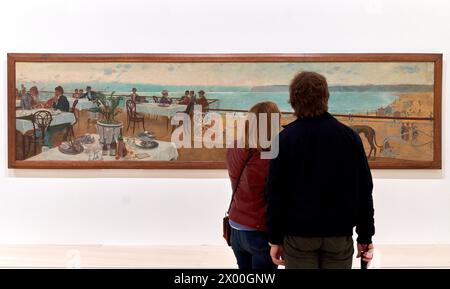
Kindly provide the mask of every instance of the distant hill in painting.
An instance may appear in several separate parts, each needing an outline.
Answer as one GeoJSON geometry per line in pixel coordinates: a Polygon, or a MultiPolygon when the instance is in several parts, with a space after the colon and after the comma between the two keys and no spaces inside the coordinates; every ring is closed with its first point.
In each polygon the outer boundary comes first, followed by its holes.
{"type": "MultiPolygon", "coordinates": [[[[392,92],[433,92],[433,85],[411,85],[405,84],[403,85],[360,85],[338,86],[330,86],[330,91],[341,92],[357,92],[361,91],[392,92]]],[[[286,92],[290,89],[288,85],[272,85],[268,86],[256,86],[252,87],[251,92],[286,92]]]]}

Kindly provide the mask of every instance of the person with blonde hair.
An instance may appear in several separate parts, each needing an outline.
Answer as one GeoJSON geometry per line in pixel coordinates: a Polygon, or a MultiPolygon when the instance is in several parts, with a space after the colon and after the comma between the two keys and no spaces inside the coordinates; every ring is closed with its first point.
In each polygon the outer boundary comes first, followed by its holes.
{"type": "Polygon", "coordinates": [[[29,91],[29,93],[32,99],[32,108],[39,108],[43,105],[40,104],[39,95],[39,91],[37,87],[38,86],[32,86],[29,91]]]}
{"type": "Polygon", "coordinates": [[[36,86],[32,86],[29,91],[30,92],[24,92],[26,93],[21,96],[21,105],[20,105],[22,109],[27,109],[27,110],[31,109],[38,108],[40,107],[39,100],[39,94],[38,90],[36,86]]]}
{"type": "MultiPolygon", "coordinates": [[[[253,148],[249,143],[249,125],[246,126],[245,141],[246,143],[244,148],[237,148],[237,140],[234,144],[234,147],[227,150],[227,166],[233,192],[229,208],[229,222],[231,229],[231,246],[240,269],[276,269],[277,266],[273,263],[270,257],[270,250],[268,239],[266,221],[266,202],[265,185],[268,172],[269,160],[261,158],[261,153],[264,149],[259,144],[253,148]]],[[[267,127],[268,135],[271,136],[271,118],[276,114],[278,118],[280,114],[279,109],[275,103],[271,102],[261,102],[252,107],[248,112],[256,115],[256,127],[264,126],[267,127]],[[260,123],[259,118],[259,114],[267,114],[267,123],[260,123]]]]}

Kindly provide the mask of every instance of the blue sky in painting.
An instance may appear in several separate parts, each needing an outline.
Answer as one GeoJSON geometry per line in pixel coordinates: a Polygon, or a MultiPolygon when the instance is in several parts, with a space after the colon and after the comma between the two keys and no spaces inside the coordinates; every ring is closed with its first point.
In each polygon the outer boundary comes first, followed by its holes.
{"type": "Polygon", "coordinates": [[[249,86],[288,84],[292,77],[300,71],[315,71],[326,76],[330,85],[356,85],[379,84],[433,84],[433,63],[302,63],[295,63],[17,63],[17,82],[38,83],[58,82],[62,84],[66,83],[81,82],[139,83],[173,85],[249,86]]]}

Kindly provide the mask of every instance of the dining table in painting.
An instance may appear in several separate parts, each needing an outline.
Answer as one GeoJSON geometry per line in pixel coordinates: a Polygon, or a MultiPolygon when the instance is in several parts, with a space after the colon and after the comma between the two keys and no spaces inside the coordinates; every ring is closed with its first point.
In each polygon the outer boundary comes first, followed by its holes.
{"type": "Polygon", "coordinates": [[[169,118],[174,116],[177,112],[184,112],[186,109],[187,105],[175,104],[166,105],[162,105],[159,103],[138,103],[140,104],[136,104],[136,111],[139,113],[144,113],[149,114],[169,117],[169,118]]]}
{"type": "Polygon", "coordinates": [[[58,147],[54,147],[26,160],[33,161],[90,161],[94,160],[113,161],[118,161],[122,160],[129,161],[170,161],[178,159],[178,153],[175,143],[170,142],[155,140],[158,144],[158,146],[150,149],[138,147],[135,142],[135,138],[125,137],[124,139],[128,152],[126,156],[117,160],[115,156],[106,155],[102,155],[102,145],[98,134],[89,134],[93,136],[95,141],[91,144],[87,144],[83,145],[84,151],[78,154],[66,154],[61,152],[58,147]]]}
{"type": "Polygon", "coordinates": [[[140,104],[136,104],[136,112],[145,114],[161,116],[167,117],[167,124],[169,127],[171,118],[178,112],[185,112],[187,105],[177,104],[163,105],[159,103],[138,103],[140,104]]]}
{"type": "Polygon", "coordinates": [[[49,127],[65,124],[72,124],[76,121],[75,117],[73,113],[69,112],[56,111],[47,109],[33,109],[31,110],[16,110],[16,130],[23,134],[33,129],[32,116],[35,112],[44,110],[45,111],[49,111],[52,115],[52,120],[49,127]]]}
{"type": "MultiPolygon", "coordinates": [[[[91,101],[86,98],[79,98],[78,101],[76,108],[78,110],[88,110],[98,105],[91,101]]],[[[71,108],[72,108],[74,103],[77,99],[78,98],[69,98],[68,101],[71,108]]]]}
{"type": "Polygon", "coordinates": [[[74,124],[76,121],[75,115],[71,112],[67,112],[57,111],[49,109],[33,109],[31,110],[16,110],[16,129],[22,136],[22,144],[23,150],[22,152],[25,156],[25,136],[28,132],[33,131],[32,115],[38,111],[49,111],[52,115],[52,120],[49,127],[51,128],[57,126],[70,125],[74,124]]]}

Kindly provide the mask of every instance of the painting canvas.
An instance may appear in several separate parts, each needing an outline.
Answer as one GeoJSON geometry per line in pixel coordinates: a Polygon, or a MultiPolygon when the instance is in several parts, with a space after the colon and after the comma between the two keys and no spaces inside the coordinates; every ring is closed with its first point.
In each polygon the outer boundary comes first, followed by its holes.
{"type": "MultiPolygon", "coordinates": [[[[442,55],[433,54],[390,54],[292,55],[70,55],[10,54],[8,59],[9,123],[9,165],[16,168],[225,168],[226,147],[218,145],[212,148],[203,146],[181,147],[173,142],[174,125],[173,118],[180,113],[189,113],[192,102],[201,107],[201,118],[207,118],[209,114],[220,115],[226,124],[225,114],[245,118],[247,110],[260,101],[274,101],[282,112],[281,124],[285,125],[294,120],[293,111],[288,101],[290,79],[300,71],[314,71],[326,76],[330,89],[329,112],[359,133],[372,168],[441,168],[441,137],[440,128],[442,55]]],[[[201,133],[208,133],[206,124],[201,133]]]]}

